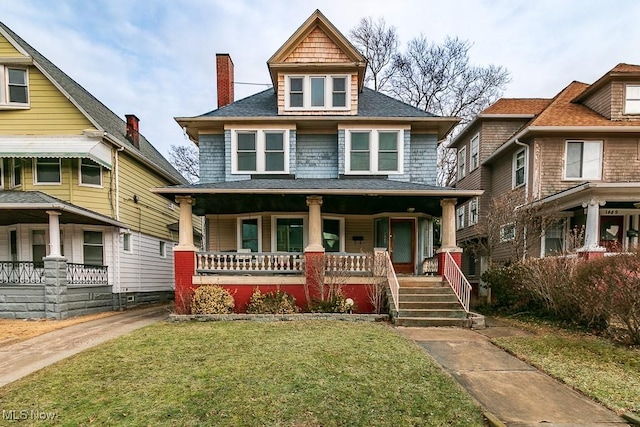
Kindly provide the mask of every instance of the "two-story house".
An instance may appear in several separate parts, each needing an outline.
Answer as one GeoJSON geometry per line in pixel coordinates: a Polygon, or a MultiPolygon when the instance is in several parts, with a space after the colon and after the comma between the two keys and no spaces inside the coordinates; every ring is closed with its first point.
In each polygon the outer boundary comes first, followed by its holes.
{"type": "Polygon", "coordinates": [[[255,285],[278,285],[302,300],[301,283],[309,279],[314,261],[320,258],[324,271],[339,269],[355,275],[346,294],[355,298],[361,312],[369,307],[364,291],[355,289],[364,282],[357,274],[372,269],[368,262],[376,247],[385,249],[394,274],[418,275],[423,273],[424,260],[437,255],[444,260],[445,253],[460,257],[455,243],[454,208],[457,199],[463,201],[482,192],[436,187],[436,146],[458,122],[457,118],[435,116],[363,86],[366,59],[318,10],[267,61],[273,88],[233,102],[233,63],[228,54],[217,54],[218,109],[198,116],[175,119],[200,149],[200,183],[155,190],[179,201],[182,210],[180,234],[184,238],[176,249],[176,299],[196,284],[217,283],[234,289],[237,306],[243,307],[255,285]],[[206,218],[206,253],[193,254],[188,219],[192,210],[206,218]],[[440,249],[434,241],[434,223],[442,216],[440,249]]]}
{"type": "MultiPolygon", "coordinates": [[[[555,215],[557,220],[540,233],[534,242],[528,242],[527,256],[538,257],[561,254],[567,250],[571,235],[580,238],[578,253],[586,257],[600,256],[606,252],[623,250],[638,243],[640,204],[640,65],[619,64],[591,85],[573,81],[552,99],[501,99],[478,115],[452,142],[458,153],[457,188],[486,190],[482,196],[457,206],[458,242],[462,245],[474,239],[484,238],[478,227],[491,213],[489,208],[491,199],[509,193],[522,204],[531,203],[555,215]]],[[[499,247],[492,256],[498,260],[506,257],[499,247]]],[[[465,260],[466,271],[473,273],[474,262],[465,260]]],[[[517,230],[510,229],[503,237],[507,241],[517,230]]]]}
{"type": "Polygon", "coordinates": [[[164,198],[149,191],[153,187],[187,183],[184,179],[141,134],[137,117],[129,114],[125,122],[6,26],[0,23],[0,317],[61,317],[130,306],[173,297],[173,247],[177,237],[178,208],[164,198]]]}

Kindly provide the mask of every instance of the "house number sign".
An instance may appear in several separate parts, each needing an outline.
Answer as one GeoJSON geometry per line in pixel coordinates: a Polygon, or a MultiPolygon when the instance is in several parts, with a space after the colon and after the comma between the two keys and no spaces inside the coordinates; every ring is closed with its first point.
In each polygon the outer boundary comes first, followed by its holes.
{"type": "Polygon", "coordinates": [[[617,210],[610,209],[608,210],[604,210],[604,215],[618,215],[619,211],[617,210]]]}

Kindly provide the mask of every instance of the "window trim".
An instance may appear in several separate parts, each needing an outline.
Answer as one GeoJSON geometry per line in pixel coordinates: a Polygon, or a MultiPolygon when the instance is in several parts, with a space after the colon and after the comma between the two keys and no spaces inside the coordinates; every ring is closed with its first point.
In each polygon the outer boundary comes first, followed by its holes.
{"type": "Polygon", "coordinates": [[[22,186],[23,176],[22,172],[23,168],[22,159],[18,158],[12,158],[10,164],[11,171],[10,178],[10,184],[11,188],[17,188],[22,186]],[[16,165],[19,170],[20,183],[16,184],[15,180],[16,174],[15,175],[16,165]]]}
{"type": "Polygon", "coordinates": [[[567,236],[569,229],[570,224],[566,217],[560,218],[543,232],[540,237],[540,259],[549,256],[556,256],[561,254],[547,254],[546,242],[547,232],[550,228],[554,226],[558,226],[562,229],[561,234],[562,252],[565,252],[567,248],[567,236]]]}
{"type": "MultiPolygon", "coordinates": [[[[82,264],[86,264],[84,253],[84,248],[87,244],[84,240],[84,232],[100,232],[102,237],[101,248],[102,246],[102,258],[103,266],[107,265],[106,260],[107,262],[106,246],[105,241],[106,237],[106,233],[104,229],[96,228],[84,228],[81,230],[82,242],[81,244],[82,248],[82,264]]],[[[88,244],[91,246],[98,246],[95,244],[88,244]]]]}
{"type": "Polygon", "coordinates": [[[350,128],[341,129],[345,131],[344,158],[344,175],[400,175],[404,174],[404,150],[405,128],[390,128],[386,127],[382,128],[350,128]],[[386,170],[379,170],[379,135],[386,132],[390,133],[393,132],[397,134],[398,169],[396,171],[386,170]],[[365,132],[369,132],[370,136],[369,143],[369,170],[351,170],[351,134],[354,133],[365,132]]]}
{"type": "Polygon", "coordinates": [[[83,165],[82,162],[84,160],[90,160],[85,158],[78,158],[78,185],[84,187],[103,188],[103,173],[102,166],[94,162],[94,164],[88,164],[83,165]],[[98,168],[99,172],[100,184],[83,183],[82,178],[82,167],[84,166],[94,168],[98,168]]]}
{"type": "Polygon", "coordinates": [[[29,67],[17,65],[4,64],[0,64],[0,109],[30,109],[30,84],[29,67]],[[27,99],[27,103],[13,102],[9,102],[9,69],[15,69],[25,71],[25,83],[27,99]]]}
{"type": "Polygon", "coordinates": [[[527,151],[526,146],[517,151],[513,154],[512,163],[512,189],[518,188],[525,185],[527,181],[528,177],[527,156],[527,151]],[[517,181],[517,172],[520,168],[517,168],[517,159],[519,154],[523,153],[523,167],[522,165],[523,173],[523,182],[518,184],[517,181]]]}
{"type": "Polygon", "coordinates": [[[624,102],[623,109],[624,107],[623,114],[626,115],[640,115],[640,98],[629,98],[627,89],[631,86],[640,90],[640,84],[634,84],[628,83],[630,84],[625,84],[624,93],[624,102]],[[628,103],[630,101],[635,101],[639,104],[636,110],[631,112],[627,111],[629,110],[628,103]]]}
{"type": "Polygon", "coordinates": [[[262,252],[262,241],[263,237],[262,230],[262,216],[258,215],[253,215],[249,216],[241,216],[237,218],[236,223],[236,248],[238,252],[242,249],[242,221],[246,220],[255,219],[257,220],[258,230],[258,252],[262,252]]]}
{"type": "Polygon", "coordinates": [[[167,242],[163,240],[159,240],[159,254],[160,258],[164,258],[163,259],[167,257],[167,242]]]}
{"type": "Polygon", "coordinates": [[[469,173],[479,167],[480,163],[479,162],[479,156],[480,152],[479,145],[479,133],[472,138],[471,137],[470,146],[470,152],[469,173]]]}
{"type": "Polygon", "coordinates": [[[478,197],[474,197],[476,198],[471,199],[468,206],[468,222],[469,226],[475,225],[478,223],[479,213],[479,202],[478,197]],[[475,205],[475,215],[476,216],[472,215],[472,206],[475,205]]]}
{"type": "Polygon", "coordinates": [[[284,75],[284,107],[285,111],[350,111],[351,107],[351,75],[339,73],[335,74],[315,74],[288,74],[284,75]],[[324,78],[324,105],[320,106],[311,106],[311,80],[314,78],[324,78]],[[294,107],[290,105],[291,86],[290,82],[292,78],[302,78],[302,91],[303,103],[302,107],[294,107]],[[333,106],[333,78],[345,78],[345,106],[333,106]]]}
{"type": "Polygon", "coordinates": [[[303,221],[303,253],[308,244],[308,215],[301,215],[292,214],[288,215],[271,215],[271,252],[278,253],[284,253],[277,250],[277,219],[286,219],[288,218],[297,219],[301,218],[303,221]]]}
{"type": "MultiPolygon", "coordinates": [[[[339,222],[339,252],[345,252],[346,243],[345,238],[345,217],[329,216],[325,216],[321,216],[322,226],[324,225],[324,220],[333,220],[339,222]]],[[[324,234],[322,237],[322,243],[324,247],[324,234]]],[[[324,228],[322,227],[322,233],[324,233],[324,228]]]]}
{"type": "Polygon", "coordinates": [[[510,222],[505,224],[500,227],[500,242],[507,242],[514,241],[516,236],[515,224],[514,222],[510,222]],[[506,235],[507,228],[513,231],[508,235],[506,235]]]}
{"type": "Polygon", "coordinates": [[[124,253],[130,254],[133,253],[133,248],[132,233],[128,232],[124,232],[123,234],[122,232],[123,240],[122,246],[123,250],[123,254],[124,253]],[[126,242],[127,238],[129,241],[129,247],[127,250],[126,246],[126,242]]]}
{"type": "Polygon", "coordinates": [[[456,209],[456,230],[460,230],[465,228],[466,218],[466,208],[465,206],[461,206],[456,209]]]}
{"type": "Polygon", "coordinates": [[[39,161],[46,158],[33,158],[33,185],[62,185],[62,169],[61,158],[52,158],[57,160],[58,164],[60,180],[57,182],[38,182],[38,173],[37,166],[39,161]]]}
{"type": "Polygon", "coordinates": [[[4,190],[4,158],[0,158],[0,189],[4,190]]]}
{"type": "MultiPolygon", "coordinates": [[[[563,180],[568,181],[600,180],[602,179],[603,160],[603,156],[604,140],[566,140],[564,150],[563,173],[563,180]],[[567,174],[568,149],[569,143],[583,143],[583,153],[584,151],[584,143],[598,143],[599,147],[599,164],[597,177],[585,177],[583,172],[580,177],[568,177],[567,174]]],[[[582,160],[582,169],[584,166],[584,156],[582,160]]]]}
{"type": "Polygon", "coordinates": [[[290,162],[290,129],[280,127],[276,128],[263,128],[259,129],[251,128],[236,128],[230,129],[231,133],[231,157],[232,169],[231,173],[235,175],[268,174],[279,175],[288,174],[290,169],[289,160],[290,162]],[[238,170],[238,133],[255,133],[256,137],[256,171],[250,171],[238,170]],[[266,171],[266,133],[283,133],[284,171],[266,171]]]}
{"type": "Polygon", "coordinates": [[[459,181],[465,178],[466,174],[466,145],[465,145],[458,150],[457,157],[457,166],[456,170],[457,174],[457,181],[459,181]]]}

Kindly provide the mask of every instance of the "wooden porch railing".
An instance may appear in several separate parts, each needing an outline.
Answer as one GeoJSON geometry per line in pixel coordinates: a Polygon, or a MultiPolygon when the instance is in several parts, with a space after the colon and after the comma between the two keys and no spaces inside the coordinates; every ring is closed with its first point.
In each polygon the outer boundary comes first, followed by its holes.
{"type": "Polygon", "coordinates": [[[467,313],[469,312],[471,288],[470,284],[449,252],[446,252],[444,263],[444,278],[449,284],[467,313]]]}
{"type": "Polygon", "coordinates": [[[388,251],[378,252],[375,255],[384,257],[382,264],[386,273],[388,283],[392,297],[394,308],[396,315],[399,311],[399,288],[400,290],[399,282],[396,275],[390,255],[388,251]]]}
{"type": "Polygon", "coordinates": [[[372,271],[373,261],[373,257],[371,254],[357,253],[325,253],[325,271],[330,272],[362,273],[369,273],[372,271]]]}
{"type": "Polygon", "coordinates": [[[198,273],[246,273],[253,272],[276,273],[304,273],[303,263],[304,255],[301,253],[277,253],[255,252],[197,252],[196,257],[197,264],[196,269],[198,273]]]}

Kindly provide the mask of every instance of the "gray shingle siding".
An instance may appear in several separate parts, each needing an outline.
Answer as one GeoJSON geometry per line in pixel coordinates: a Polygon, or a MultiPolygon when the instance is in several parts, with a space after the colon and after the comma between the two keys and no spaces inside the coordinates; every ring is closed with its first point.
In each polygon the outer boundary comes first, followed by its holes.
{"type": "Polygon", "coordinates": [[[338,133],[338,173],[341,175],[345,173],[345,154],[346,156],[345,147],[345,130],[339,130],[338,133]]]}
{"type": "Polygon", "coordinates": [[[295,176],[297,165],[297,133],[294,129],[289,132],[289,173],[295,176]]]}
{"type": "Polygon", "coordinates": [[[297,144],[297,155],[296,178],[338,178],[338,135],[323,134],[325,135],[298,135],[297,144]]]}
{"type": "Polygon", "coordinates": [[[410,166],[411,182],[421,183],[431,185],[436,185],[437,173],[437,139],[436,135],[428,134],[413,134],[411,138],[410,166]]]}
{"type": "Polygon", "coordinates": [[[222,133],[217,135],[201,135],[199,138],[199,153],[200,175],[199,180],[203,183],[217,182],[225,180],[225,138],[222,133]]]}
{"type": "Polygon", "coordinates": [[[405,182],[410,182],[411,180],[410,164],[412,152],[411,151],[410,140],[411,142],[411,134],[409,130],[405,130],[403,134],[404,135],[403,146],[403,158],[404,156],[403,165],[403,174],[393,174],[388,176],[390,180],[405,182]]]}

